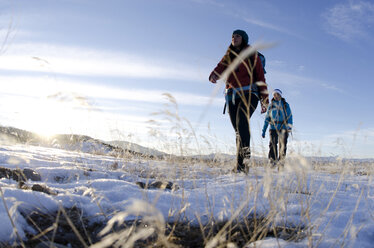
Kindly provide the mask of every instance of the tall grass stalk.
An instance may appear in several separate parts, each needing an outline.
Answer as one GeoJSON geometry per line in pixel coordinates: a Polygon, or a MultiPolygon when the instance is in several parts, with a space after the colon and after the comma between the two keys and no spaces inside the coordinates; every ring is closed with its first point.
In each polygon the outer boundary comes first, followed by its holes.
{"type": "Polygon", "coordinates": [[[11,215],[5,199],[5,197],[1,186],[0,188],[0,192],[1,196],[4,206],[5,209],[9,219],[13,228],[13,231],[17,237],[22,247],[26,247],[23,241],[13,220],[12,215],[11,215]]]}

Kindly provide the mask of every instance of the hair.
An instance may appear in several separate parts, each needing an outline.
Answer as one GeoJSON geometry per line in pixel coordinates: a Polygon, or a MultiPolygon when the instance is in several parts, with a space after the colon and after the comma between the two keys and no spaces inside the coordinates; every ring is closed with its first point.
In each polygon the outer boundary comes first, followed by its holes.
{"type": "Polygon", "coordinates": [[[233,35],[236,34],[240,35],[242,37],[242,41],[247,44],[248,44],[249,39],[248,34],[243,30],[241,30],[237,29],[239,30],[234,30],[233,33],[233,35]]]}

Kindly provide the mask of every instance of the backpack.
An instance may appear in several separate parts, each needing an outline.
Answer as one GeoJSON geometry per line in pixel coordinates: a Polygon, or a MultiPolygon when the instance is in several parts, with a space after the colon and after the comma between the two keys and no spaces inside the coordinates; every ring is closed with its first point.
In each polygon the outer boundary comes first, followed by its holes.
{"type": "Polygon", "coordinates": [[[265,58],[265,57],[262,53],[258,52],[257,53],[259,58],[260,58],[263,68],[264,74],[266,74],[265,65],[265,61],[266,63],[265,58]]]}

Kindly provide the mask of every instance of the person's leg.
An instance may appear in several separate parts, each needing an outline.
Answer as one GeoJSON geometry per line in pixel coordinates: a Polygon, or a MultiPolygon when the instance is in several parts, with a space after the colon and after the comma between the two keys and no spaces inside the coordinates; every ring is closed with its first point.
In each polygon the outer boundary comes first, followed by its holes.
{"type": "Polygon", "coordinates": [[[241,164],[238,163],[238,170],[246,170],[246,165],[243,163],[244,159],[248,159],[251,157],[250,142],[251,133],[250,128],[250,119],[257,106],[259,101],[257,96],[253,94],[249,94],[245,95],[245,102],[242,98],[239,104],[237,115],[237,127],[239,135],[239,147],[238,160],[241,164]]]}
{"type": "Polygon", "coordinates": [[[269,153],[268,157],[270,161],[270,163],[274,166],[278,159],[278,148],[277,150],[278,142],[278,131],[276,130],[270,130],[270,134],[269,149],[269,153]]]}
{"type": "Polygon", "coordinates": [[[235,101],[235,105],[231,100],[228,105],[229,114],[231,123],[234,129],[236,138],[236,157],[237,161],[236,165],[235,170],[242,165],[243,161],[241,156],[240,155],[241,140],[238,128],[238,115],[239,103],[241,102],[235,101]]]}
{"type": "Polygon", "coordinates": [[[244,99],[240,98],[235,99],[235,104],[230,102],[229,105],[230,120],[235,130],[236,135],[237,155],[237,170],[241,171],[245,170],[245,166],[242,161],[246,158],[250,158],[250,130],[249,121],[251,116],[255,110],[258,104],[258,100],[257,96],[252,94],[253,95],[246,95],[245,102],[244,99]]]}
{"type": "Polygon", "coordinates": [[[286,156],[287,146],[288,134],[287,130],[283,129],[282,129],[280,133],[279,140],[279,159],[283,161],[284,160],[286,156]]]}

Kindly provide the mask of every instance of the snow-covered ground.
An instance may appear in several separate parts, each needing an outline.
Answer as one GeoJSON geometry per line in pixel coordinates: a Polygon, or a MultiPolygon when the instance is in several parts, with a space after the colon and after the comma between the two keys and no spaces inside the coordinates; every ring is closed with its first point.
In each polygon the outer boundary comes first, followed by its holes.
{"type": "MultiPolygon", "coordinates": [[[[145,205],[154,206],[154,215],[162,216],[164,221],[183,220],[192,223],[206,223],[210,220],[223,221],[255,212],[271,217],[271,225],[296,226],[303,227],[304,239],[290,242],[279,238],[269,238],[247,245],[252,247],[374,247],[374,191],[372,162],[354,164],[337,160],[320,166],[313,165],[304,158],[293,158],[288,160],[283,171],[254,166],[247,175],[231,173],[232,165],[228,163],[214,166],[197,162],[178,162],[154,160],[143,160],[139,158],[118,158],[60,149],[26,145],[1,145],[0,150],[0,166],[12,169],[31,168],[41,175],[41,182],[26,181],[26,185],[31,185],[36,183],[44,185],[58,195],[51,195],[35,191],[19,189],[17,182],[11,179],[1,178],[0,185],[5,203],[1,200],[0,209],[0,241],[6,243],[17,239],[8,214],[10,214],[19,235],[25,239],[25,233],[39,233],[31,227],[20,213],[40,209],[53,212],[61,207],[68,208],[75,206],[82,208],[85,214],[99,221],[114,217],[130,219],[134,218],[133,208],[139,210],[145,205]],[[147,183],[153,181],[172,182],[177,187],[173,190],[143,189],[138,186],[139,182],[147,183]],[[122,212],[129,214],[117,215],[122,212]]],[[[207,244],[213,247],[216,239],[207,244]]]]}

